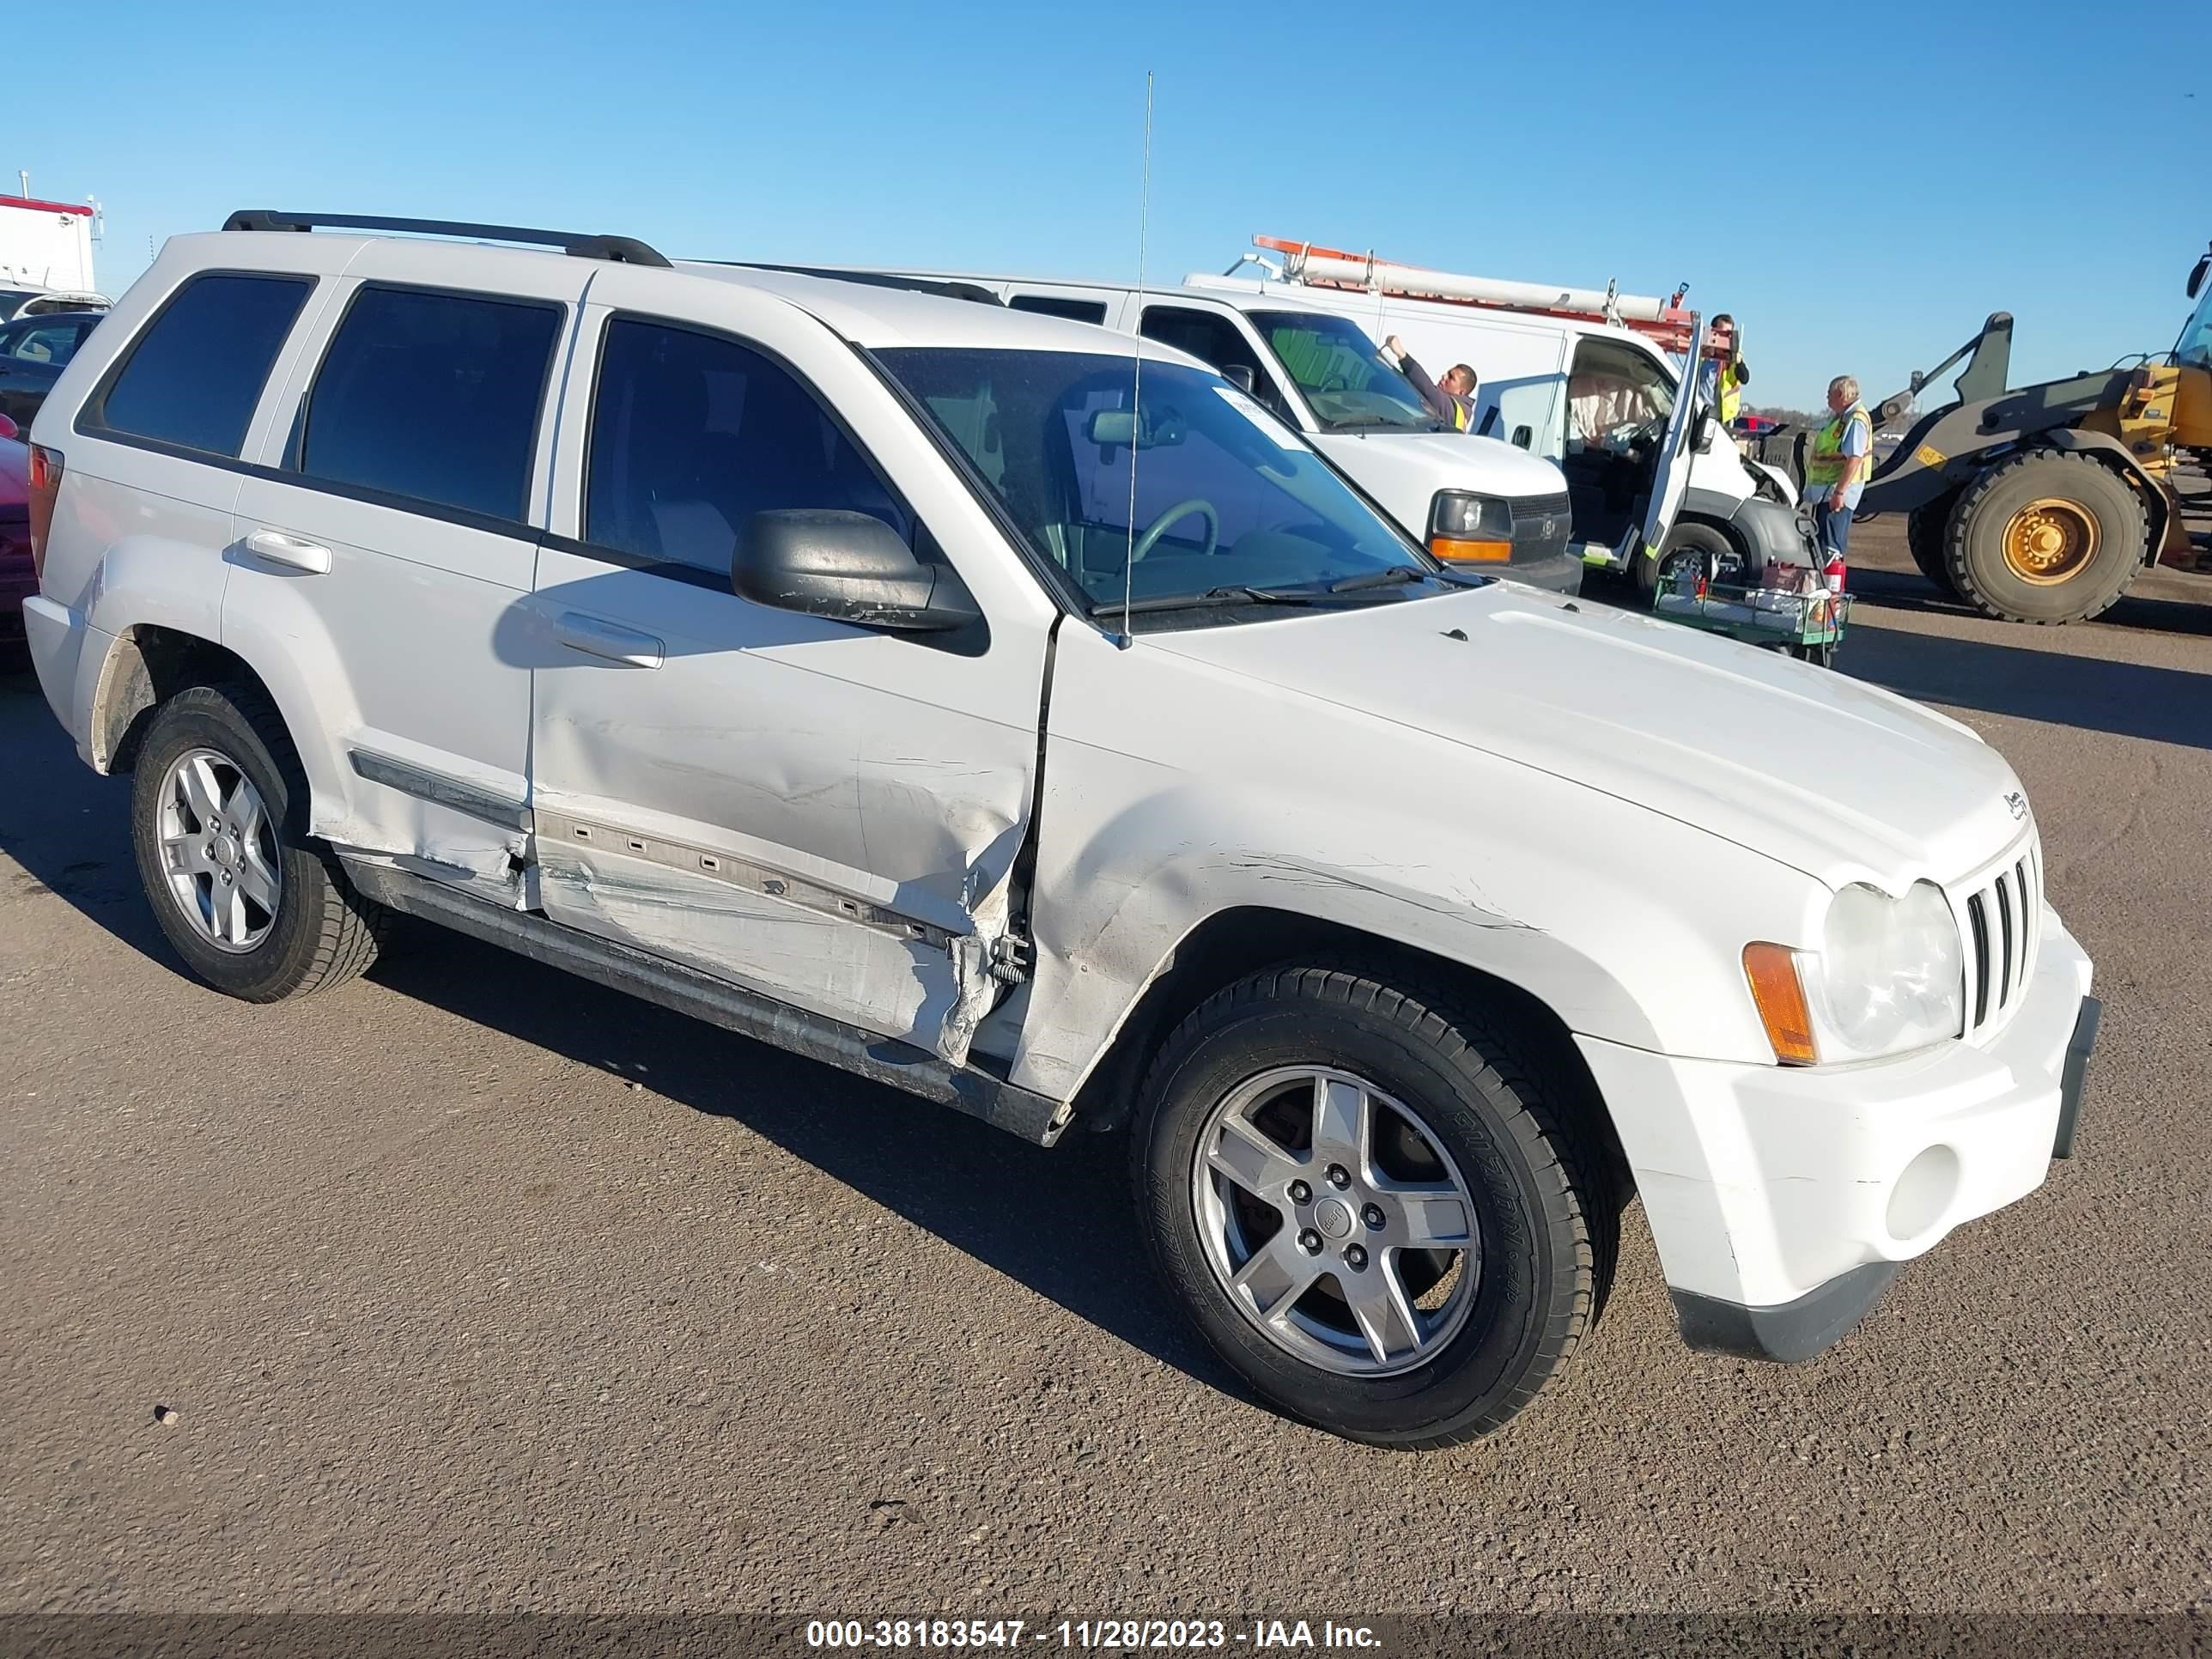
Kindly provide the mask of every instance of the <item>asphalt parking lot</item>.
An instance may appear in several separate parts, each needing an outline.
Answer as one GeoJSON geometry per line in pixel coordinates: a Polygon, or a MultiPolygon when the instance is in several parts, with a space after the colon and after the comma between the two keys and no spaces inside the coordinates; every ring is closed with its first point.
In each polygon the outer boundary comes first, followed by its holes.
{"type": "Polygon", "coordinates": [[[182,977],[140,897],[125,836],[125,786],[79,768],[27,674],[0,679],[0,1611],[349,1609],[1224,1615],[1625,1609],[2164,1611],[2212,1601],[2212,579],[2154,573],[2105,622],[2051,631],[1988,624],[1936,602],[1884,526],[1860,531],[1873,564],[1843,668],[1950,708],[2003,749],[2037,805],[2052,900],[2095,958],[2106,1012],[2077,1155],[2030,1199],[1964,1230],[1908,1272],[1856,1337],[1820,1362],[1787,1370],[1686,1352],[1634,1211],[1611,1304],[1570,1372],[1501,1436],[1449,1452],[1399,1455],[1344,1443],[1272,1417],[1180,1332],[1136,1250],[1116,1147],[1078,1135],[1052,1152],[458,938],[419,934],[355,986],[269,1009],[229,1001],[182,977]]]}

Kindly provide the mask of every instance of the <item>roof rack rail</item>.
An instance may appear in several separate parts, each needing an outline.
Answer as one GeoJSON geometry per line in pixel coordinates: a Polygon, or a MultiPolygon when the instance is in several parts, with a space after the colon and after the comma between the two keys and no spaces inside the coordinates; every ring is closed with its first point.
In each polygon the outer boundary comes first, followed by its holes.
{"type": "Polygon", "coordinates": [[[451,221],[243,210],[231,213],[222,227],[225,231],[309,231],[319,228],[429,234],[556,247],[571,256],[668,269],[672,263],[651,246],[632,238],[451,221]]]}

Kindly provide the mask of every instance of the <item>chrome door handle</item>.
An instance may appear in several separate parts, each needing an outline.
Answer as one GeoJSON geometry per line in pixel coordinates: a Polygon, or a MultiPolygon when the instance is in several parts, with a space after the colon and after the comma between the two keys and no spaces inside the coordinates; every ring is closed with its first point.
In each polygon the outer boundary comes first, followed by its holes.
{"type": "Polygon", "coordinates": [[[665,661],[665,644],[659,638],[573,611],[562,612],[555,626],[556,639],[569,648],[601,659],[629,666],[658,670],[665,661]]]}
{"type": "Polygon", "coordinates": [[[245,544],[248,551],[260,560],[308,574],[328,574],[332,567],[332,556],[329,548],[269,530],[258,530],[247,535],[245,544]]]}

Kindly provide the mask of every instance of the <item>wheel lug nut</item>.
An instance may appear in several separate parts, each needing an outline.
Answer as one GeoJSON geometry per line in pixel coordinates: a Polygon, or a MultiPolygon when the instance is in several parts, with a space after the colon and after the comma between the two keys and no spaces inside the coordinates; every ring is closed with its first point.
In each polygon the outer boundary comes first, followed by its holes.
{"type": "Polygon", "coordinates": [[[1350,1185],[1350,1176],[1348,1171],[1340,1164],[1331,1164],[1326,1173],[1327,1178],[1331,1185],[1340,1189],[1350,1185]]]}
{"type": "Polygon", "coordinates": [[[1367,1262],[1367,1254],[1362,1246],[1355,1244],[1346,1248],[1345,1254],[1345,1259],[1348,1266],[1355,1271],[1363,1270],[1367,1262]]]}
{"type": "Polygon", "coordinates": [[[1303,1180],[1292,1181],[1288,1188],[1288,1195],[1294,1204],[1304,1205],[1310,1201],[1311,1197],[1311,1188],[1303,1180]]]}
{"type": "Polygon", "coordinates": [[[231,884],[233,881],[233,874],[227,871],[222,873],[222,879],[224,884],[231,884]]]}
{"type": "Polygon", "coordinates": [[[1297,1242],[1301,1249],[1310,1255],[1318,1254],[1322,1247],[1322,1239],[1318,1231],[1307,1228],[1299,1233],[1297,1242]]]}
{"type": "Polygon", "coordinates": [[[1384,1225],[1386,1218],[1383,1212],[1378,1206],[1369,1204],[1363,1209],[1363,1221],[1371,1230],[1380,1231],[1384,1225]]]}

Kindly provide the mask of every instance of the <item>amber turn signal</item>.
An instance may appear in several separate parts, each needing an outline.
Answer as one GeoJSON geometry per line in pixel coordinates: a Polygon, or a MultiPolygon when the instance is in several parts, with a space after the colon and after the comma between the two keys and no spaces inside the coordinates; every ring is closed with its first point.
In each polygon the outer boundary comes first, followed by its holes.
{"type": "Polygon", "coordinates": [[[1509,541],[1460,539],[1434,535],[1431,539],[1429,550],[1434,557],[1449,562],[1492,562],[1510,561],[1512,544],[1509,541]]]}
{"type": "Polygon", "coordinates": [[[1777,944],[1760,942],[1747,945],[1741,955],[1747,982],[1777,1060],[1784,1065],[1813,1065],[1818,1059],[1808,1010],[1792,950],[1777,944]]]}

